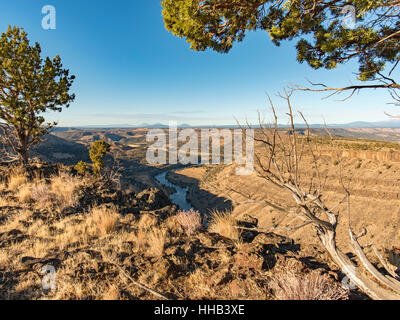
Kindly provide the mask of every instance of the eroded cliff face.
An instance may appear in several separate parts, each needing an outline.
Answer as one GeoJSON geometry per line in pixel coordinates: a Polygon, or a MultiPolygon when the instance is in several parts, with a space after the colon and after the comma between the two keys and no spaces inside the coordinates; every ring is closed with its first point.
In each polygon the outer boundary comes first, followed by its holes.
{"type": "MultiPolygon", "coordinates": [[[[336,150],[323,147],[321,153],[321,164],[320,171],[323,176],[322,185],[323,198],[331,208],[344,198],[345,192],[340,182],[340,171],[351,196],[351,224],[355,230],[361,230],[364,226],[368,231],[367,237],[362,238],[365,244],[373,242],[381,249],[389,249],[393,246],[400,246],[400,151],[342,150],[336,150]]],[[[293,205],[293,199],[290,194],[274,186],[255,174],[250,176],[236,176],[232,166],[226,166],[221,170],[217,167],[202,176],[201,181],[208,176],[206,183],[200,183],[199,188],[191,194],[193,203],[204,207],[204,203],[213,204],[214,199],[226,199],[225,204],[232,200],[232,211],[235,218],[240,219],[243,214],[251,214],[258,218],[261,227],[266,228],[276,227],[281,228],[292,227],[298,222],[290,215],[285,215],[263,204],[257,203],[245,203],[245,198],[228,190],[242,190],[256,199],[273,199],[275,203],[287,206],[293,205]]],[[[321,249],[313,229],[308,227],[288,234],[305,248],[310,248],[310,252],[321,249]]],[[[339,214],[340,224],[337,231],[340,247],[345,250],[349,249],[348,240],[348,218],[346,205],[342,204],[334,210],[339,214]]],[[[317,183],[312,161],[304,157],[301,164],[301,181],[303,186],[312,181],[317,183]]],[[[178,171],[179,175],[195,176],[195,169],[178,171]]]]}
{"type": "Polygon", "coordinates": [[[375,160],[383,162],[388,161],[400,162],[400,151],[383,151],[361,150],[322,150],[321,154],[326,156],[335,157],[340,156],[338,157],[351,158],[365,160],[375,160]]]}

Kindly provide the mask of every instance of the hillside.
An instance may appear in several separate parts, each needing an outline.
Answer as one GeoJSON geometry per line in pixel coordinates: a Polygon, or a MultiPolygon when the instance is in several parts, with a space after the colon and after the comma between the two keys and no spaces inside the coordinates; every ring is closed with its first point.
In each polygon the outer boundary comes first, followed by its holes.
{"type": "MultiPolygon", "coordinates": [[[[399,152],[365,150],[349,149],[342,150],[338,146],[334,151],[323,145],[321,149],[321,154],[324,164],[320,169],[324,176],[322,189],[324,198],[328,204],[333,206],[344,197],[345,193],[339,181],[339,166],[336,159],[337,154],[342,158],[342,174],[347,188],[351,196],[351,223],[355,231],[365,226],[368,232],[362,240],[363,244],[373,243],[380,250],[387,253],[391,248],[400,246],[400,221],[398,211],[400,204],[400,189],[398,175],[400,171],[399,152]]],[[[236,204],[246,200],[244,196],[233,192],[237,190],[248,195],[252,199],[259,199],[272,198],[277,203],[290,205],[293,201],[291,195],[268,183],[263,179],[255,174],[248,176],[236,176],[234,166],[209,166],[205,168],[187,168],[170,174],[170,179],[175,182],[192,186],[188,196],[192,204],[204,212],[208,212],[211,204],[214,209],[230,209],[235,218],[240,219],[243,215],[250,214],[258,219],[260,227],[273,231],[279,230],[282,234],[291,237],[304,248],[308,249],[310,255],[325,255],[312,227],[306,227],[296,231],[288,231],[300,223],[293,216],[284,214],[267,205],[258,203],[236,204]]],[[[345,203],[337,207],[340,222],[338,232],[339,245],[346,252],[349,248],[348,233],[347,229],[348,221],[345,203]]],[[[303,157],[300,169],[303,183],[307,184],[313,176],[313,164],[311,158],[303,157]]],[[[367,250],[372,260],[378,262],[371,249],[367,250]]]]}
{"type": "MultiPolygon", "coordinates": [[[[236,176],[235,165],[200,165],[183,168],[179,165],[148,165],[145,158],[147,143],[145,129],[115,129],[109,130],[69,130],[51,135],[32,152],[43,160],[31,167],[29,177],[9,166],[2,167],[0,178],[0,297],[4,299],[152,299],[157,298],[188,299],[301,299],[311,292],[315,299],[366,299],[359,291],[343,289],[341,283],[345,277],[320,244],[313,227],[309,225],[297,230],[299,221],[262,203],[239,203],[246,200],[243,193],[254,199],[273,198],[277,203],[291,205],[292,199],[290,195],[271,185],[254,173],[250,176],[236,176]],[[77,176],[71,165],[87,157],[87,151],[92,142],[104,138],[113,146],[106,162],[110,170],[119,170],[122,183],[77,176]],[[167,180],[179,186],[188,187],[187,198],[196,211],[182,212],[167,197],[175,192],[174,188],[163,185],[154,177],[167,170],[167,180]],[[49,265],[56,267],[58,291],[45,291],[41,290],[42,268],[49,265]],[[298,288],[311,285],[307,294],[298,288]],[[236,194],[231,190],[239,190],[243,194],[236,194]]],[[[377,140],[336,137],[332,140],[314,131],[309,140],[316,149],[321,162],[320,170],[324,173],[323,198],[331,206],[343,197],[344,191],[339,181],[339,168],[351,195],[351,224],[355,231],[365,226],[368,232],[361,242],[369,258],[377,265],[380,265],[369,244],[373,243],[394,268],[400,267],[398,256],[394,248],[400,247],[399,219],[400,191],[397,176],[400,171],[400,148],[398,143],[377,140]]],[[[349,251],[346,208],[343,203],[336,208],[340,223],[337,230],[338,246],[345,252],[349,251]]],[[[313,179],[313,161],[307,154],[301,161],[301,176],[304,183],[313,179]]],[[[262,155],[263,149],[256,143],[256,154],[262,155]]],[[[299,129],[299,139],[306,139],[299,129]]]]}
{"type": "MultiPolygon", "coordinates": [[[[340,287],[341,274],[318,260],[303,254],[301,247],[288,238],[274,234],[255,231],[239,233],[230,219],[215,219],[206,230],[201,221],[191,218],[190,224],[160,190],[148,189],[138,193],[124,193],[103,182],[74,176],[67,167],[50,166],[42,164],[34,167],[30,177],[2,167],[1,176],[3,180],[0,186],[0,299],[246,299],[307,298],[316,299],[347,299],[350,293],[340,287]],[[56,270],[56,290],[42,290],[43,268],[56,270]]],[[[258,220],[245,215],[238,225],[257,228],[258,220]]]]}

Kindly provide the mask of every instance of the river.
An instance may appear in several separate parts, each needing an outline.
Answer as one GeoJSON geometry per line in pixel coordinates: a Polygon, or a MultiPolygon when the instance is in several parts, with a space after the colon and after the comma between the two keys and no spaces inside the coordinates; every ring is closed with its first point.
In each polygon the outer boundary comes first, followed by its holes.
{"type": "Polygon", "coordinates": [[[162,173],[155,176],[155,178],[158,182],[167,187],[170,187],[176,190],[176,193],[171,194],[169,197],[171,201],[175,204],[182,210],[190,210],[192,207],[191,203],[187,200],[187,196],[189,189],[189,187],[181,187],[169,181],[166,176],[167,175],[169,171],[166,171],[162,173]]]}

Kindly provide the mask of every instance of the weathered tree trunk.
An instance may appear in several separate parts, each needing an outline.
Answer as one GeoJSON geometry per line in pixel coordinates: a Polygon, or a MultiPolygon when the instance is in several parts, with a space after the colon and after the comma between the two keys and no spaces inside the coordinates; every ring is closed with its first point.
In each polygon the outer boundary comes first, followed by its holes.
{"type": "Polygon", "coordinates": [[[392,290],[384,288],[383,286],[373,281],[368,277],[360,273],[360,272],[351,260],[340,250],[336,246],[336,236],[335,231],[331,231],[327,231],[319,234],[319,237],[324,247],[330,255],[332,259],[341,269],[346,276],[361,290],[373,299],[380,300],[400,300],[400,295],[392,290]]]}
{"type": "Polygon", "coordinates": [[[29,161],[29,147],[28,143],[29,137],[25,132],[21,132],[21,129],[18,135],[18,148],[15,149],[18,154],[20,166],[23,168],[27,168],[29,161]]]}
{"type": "Polygon", "coordinates": [[[19,161],[20,165],[22,168],[26,168],[27,167],[29,162],[28,151],[26,150],[20,150],[22,151],[18,152],[19,161]]]}
{"type": "MultiPolygon", "coordinates": [[[[338,175],[339,182],[346,196],[333,207],[328,207],[323,198],[323,189],[328,175],[320,169],[321,163],[320,154],[310,138],[310,129],[305,119],[302,115],[307,127],[307,137],[303,139],[297,139],[294,123],[294,119],[290,102],[290,95],[285,91],[283,98],[287,101],[291,126],[288,130],[278,130],[278,119],[273,105],[271,105],[274,116],[274,122],[272,127],[266,127],[261,124],[261,132],[256,140],[266,148],[265,159],[255,154],[258,164],[256,171],[266,182],[289,191],[295,202],[289,206],[281,205],[274,199],[270,199],[268,195],[261,199],[255,199],[253,195],[248,195],[240,190],[230,189],[229,192],[233,192],[248,199],[241,203],[262,203],[282,212],[291,214],[304,222],[299,228],[311,224],[316,228],[320,242],[333,261],[337,265],[353,284],[372,299],[383,300],[400,300],[400,278],[387,264],[374,247],[375,253],[387,273],[381,271],[369,260],[358,240],[368,232],[365,228],[356,236],[351,229],[351,218],[350,193],[346,187],[342,174],[342,165],[338,155],[339,170],[338,175]],[[358,265],[337,247],[336,230],[340,221],[338,219],[340,207],[345,200],[347,200],[348,230],[352,252],[358,259],[358,265]],[[313,163],[313,174],[309,181],[305,180],[306,175],[301,173],[301,159],[308,155],[313,163]]],[[[333,140],[328,129],[328,134],[333,145],[333,140]]]]}

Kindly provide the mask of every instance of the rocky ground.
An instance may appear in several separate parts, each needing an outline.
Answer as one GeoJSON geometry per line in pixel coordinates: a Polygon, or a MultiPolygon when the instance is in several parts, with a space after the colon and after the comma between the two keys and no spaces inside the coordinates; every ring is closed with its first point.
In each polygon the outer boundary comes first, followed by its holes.
{"type": "Polygon", "coordinates": [[[105,182],[89,177],[76,177],[68,167],[42,166],[32,170],[29,177],[8,168],[3,168],[0,189],[0,299],[239,299],[345,299],[356,296],[341,287],[342,274],[325,262],[303,253],[302,248],[291,239],[276,234],[257,231],[258,221],[249,215],[243,215],[240,220],[233,222],[229,219],[212,221],[208,230],[200,224],[191,229],[178,218],[180,212],[159,189],[147,189],[139,193],[124,192],[105,182]]]}

